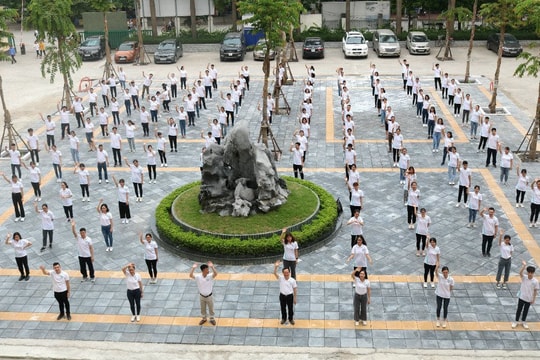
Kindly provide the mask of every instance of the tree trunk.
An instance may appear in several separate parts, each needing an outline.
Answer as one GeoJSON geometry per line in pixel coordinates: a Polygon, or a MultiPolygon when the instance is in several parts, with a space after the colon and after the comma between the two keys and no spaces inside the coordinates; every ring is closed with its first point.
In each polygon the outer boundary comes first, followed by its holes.
{"type": "Polygon", "coordinates": [[[396,5],[396,34],[399,35],[401,34],[402,30],[401,22],[402,16],[402,0],[397,0],[396,5]]]}
{"type": "Polygon", "coordinates": [[[151,22],[152,36],[156,37],[157,36],[158,36],[157,24],[156,11],[155,0],[150,0],[149,3],[150,10],[151,22]]]}
{"type": "Polygon", "coordinates": [[[454,31],[454,18],[453,13],[455,9],[456,5],[456,0],[449,0],[448,3],[448,10],[449,14],[453,14],[451,16],[449,15],[446,20],[446,35],[445,48],[444,59],[451,59],[450,40],[451,37],[454,31]]]}
{"type": "Polygon", "coordinates": [[[236,0],[232,0],[231,4],[232,6],[232,31],[236,32],[237,30],[237,20],[238,22],[237,13],[237,5],[236,0]]]}
{"type": "Polygon", "coordinates": [[[494,82],[492,95],[491,100],[488,106],[491,114],[495,113],[496,111],[497,93],[498,89],[500,69],[502,60],[503,48],[505,32],[505,26],[501,24],[500,31],[499,46],[498,51],[498,55],[496,69],[494,77],[494,82]]]}
{"type": "Polygon", "coordinates": [[[465,76],[465,83],[469,83],[470,72],[470,68],[471,56],[474,42],[475,32],[475,21],[477,14],[477,6],[478,0],[475,0],[473,6],[472,20],[471,31],[468,49],[465,76]]]}
{"type": "Polygon", "coordinates": [[[63,82],[64,86],[63,87],[64,95],[63,95],[65,103],[62,103],[70,110],[72,105],[71,97],[70,84],[67,72],[62,69],[66,69],[65,62],[65,55],[63,50],[60,44],[65,42],[65,39],[58,38],[58,55],[60,66],[60,70],[62,74],[63,78],[63,82]]]}
{"type": "Polygon", "coordinates": [[[197,38],[196,16],[196,13],[195,0],[190,0],[190,17],[192,38],[195,39],[197,38]]]}
{"type": "Polygon", "coordinates": [[[112,61],[111,56],[111,50],[109,44],[109,36],[108,25],[107,14],[108,13],[104,12],[104,29],[105,47],[106,55],[105,72],[107,79],[110,78],[111,72],[112,61]]]}
{"type": "Polygon", "coordinates": [[[350,16],[351,18],[350,10],[351,12],[350,5],[350,0],[346,0],[345,24],[345,31],[348,32],[350,31],[350,16]]]}
{"type": "Polygon", "coordinates": [[[529,149],[528,158],[530,161],[536,160],[537,154],[537,150],[538,132],[540,128],[540,82],[539,84],[538,97],[536,111],[536,115],[534,125],[532,131],[529,149]]]}
{"type": "Polygon", "coordinates": [[[264,78],[262,96],[263,100],[262,101],[262,118],[261,122],[260,133],[262,136],[262,142],[268,149],[268,132],[267,130],[269,126],[268,119],[267,111],[268,107],[268,92],[270,69],[270,63],[269,54],[271,49],[267,45],[263,67],[264,78]]]}

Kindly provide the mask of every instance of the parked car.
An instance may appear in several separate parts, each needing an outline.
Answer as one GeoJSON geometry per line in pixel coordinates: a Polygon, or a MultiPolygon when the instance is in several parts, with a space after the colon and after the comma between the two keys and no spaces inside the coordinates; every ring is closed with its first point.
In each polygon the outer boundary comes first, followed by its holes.
{"type": "Polygon", "coordinates": [[[365,38],[361,32],[352,31],[347,33],[346,33],[342,40],[342,50],[345,58],[350,56],[361,57],[368,57],[368,42],[365,38]]]}
{"type": "Polygon", "coordinates": [[[303,50],[302,55],[303,59],[308,58],[324,58],[324,41],[319,37],[309,37],[304,40],[303,46],[303,50]]]}
{"type": "Polygon", "coordinates": [[[243,32],[231,32],[226,34],[221,44],[220,49],[220,61],[223,61],[227,59],[243,60],[246,52],[246,44],[245,37],[243,32]]]}
{"type": "MultiPolygon", "coordinates": [[[[523,50],[523,49],[519,41],[512,35],[507,32],[504,36],[504,41],[502,49],[503,51],[503,56],[518,56],[523,50]]],[[[487,49],[498,53],[499,43],[500,37],[500,33],[493,33],[488,36],[487,43],[487,49]]]]}
{"type": "Polygon", "coordinates": [[[91,36],[86,38],[81,44],[78,49],[78,52],[84,62],[84,60],[102,59],[105,55],[106,50],[105,49],[105,41],[104,36],[99,35],[97,36],[91,36]]]}
{"type": "Polygon", "coordinates": [[[134,41],[128,41],[121,43],[116,52],[114,57],[115,63],[129,63],[133,62],[137,60],[139,56],[139,51],[140,51],[138,42],[134,41]]]}
{"type": "Polygon", "coordinates": [[[430,54],[430,49],[429,40],[425,33],[420,31],[412,31],[408,33],[406,43],[406,47],[409,51],[410,54],[430,54]]]}
{"type": "Polygon", "coordinates": [[[387,56],[400,56],[401,51],[399,42],[397,37],[392,30],[386,29],[377,29],[373,34],[373,50],[377,53],[378,57],[387,56]]]}
{"type": "Polygon", "coordinates": [[[173,39],[167,39],[163,41],[159,44],[157,49],[154,55],[154,64],[163,63],[176,63],[177,59],[183,56],[183,48],[182,44],[179,39],[173,39]]]}
{"type": "MultiPolygon", "coordinates": [[[[256,44],[253,51],[253,59],[256,60],[264,60],[266,53],[267,48],[265,39],[260,39],[256,44]]],[[[270,60],[274,60],[276,54],[274,49],[270,49],[269,54],[269,58],[270,60]]]]}

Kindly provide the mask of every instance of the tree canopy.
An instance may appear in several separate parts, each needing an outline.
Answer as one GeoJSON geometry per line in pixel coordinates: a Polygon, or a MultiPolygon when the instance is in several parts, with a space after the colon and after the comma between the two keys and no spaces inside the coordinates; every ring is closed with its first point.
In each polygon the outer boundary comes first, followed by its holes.
{"type": "MultiPolygon", "coordinates": [[[[10,9],[2,9],[0,12],[0,48],[7,48],[10,44],[8,43],[9,39],[12,35],[12,33],[8,31],[8,25],[9,21],[13,20],[17,15],[17,11],[10,9]]],[[[5,60],[9,57],[2,51],[0,51],[0,60],[5,60]]]]}

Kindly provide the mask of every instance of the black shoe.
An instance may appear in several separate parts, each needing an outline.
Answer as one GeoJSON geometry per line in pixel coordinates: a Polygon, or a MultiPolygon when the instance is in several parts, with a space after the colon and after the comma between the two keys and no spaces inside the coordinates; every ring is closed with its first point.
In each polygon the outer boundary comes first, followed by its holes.
{"type": "Polygon", "coordinates": [[[491,254],[489,253],[487,253],[487,257],[491,257],[491,254]]]}
{"type": "Polygon", "coordinates": [[[49,246],[49,248],[52,248],[52,243],[50,243],[49,246]]]}
{"type": "Polygon", "coordinates": [[[45,247],[43,247],[39,250],[42,252],[47,248],[45,247]]]}
{"type": "Polygon", "coordinates": [[[59,314],[57,318],[57,320],[60,320],[64,318],[64,314],[59,314]]]}
{"type": "Polygon", "coordinates": [[[283,325],[286,323],[286,320],[281,320],[280,324],[283,325]]]}
{"type": "Polygon", "coordinates": [[[71,320],[71,316],[69,313],[66,318],[67,318],[68,321],[71,320]]]}
{"type": "Polygon", "coordinates": [[[26,278],[25,277],[24,275],[21,275],[18,280],[19,281],[21,281],[26,278]]]}
{"type": "Polygon", "coordinates": [[[29,281],[30,277],[31,276],[27,275],[25,277],[25,281],[29,281]]]}
{"type": "Polygon", "coordinates": [[[291,325],[295,325],[295,321],[293,320],[289,320],[289,322],[291,325]]]}

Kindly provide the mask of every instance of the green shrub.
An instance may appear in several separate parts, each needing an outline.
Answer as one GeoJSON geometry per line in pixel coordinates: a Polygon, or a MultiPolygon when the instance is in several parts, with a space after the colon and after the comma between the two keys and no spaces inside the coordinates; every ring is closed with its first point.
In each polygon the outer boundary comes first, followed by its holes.
{"type": "MultiPolygon", "coordinates": [[[[242,240],[238,238],[223,239],[206,235],[199,235],[184,230],[174,222],[170,213],[173,202],[179,194],[195,186],[200,186],[200,182],[193,182],[175,190],[165,197],[155,209],[156,226],[161,239],[182,250],[207,256],[237,258],[251,258],[271,256],[281,254],[283,250],[277,234],[267,238],[242,240]]],[[[314,244],[332,233],[338,218],[337,206],[333,196],[320,187],[310,182],[288,177],[283,177],[286,181],[299,183],[311,189],[319,196],[320,204],[320,210],[311,223],[304,225],[300,231],[293,232],[300,246],[304,247],[314,244]]]]}

